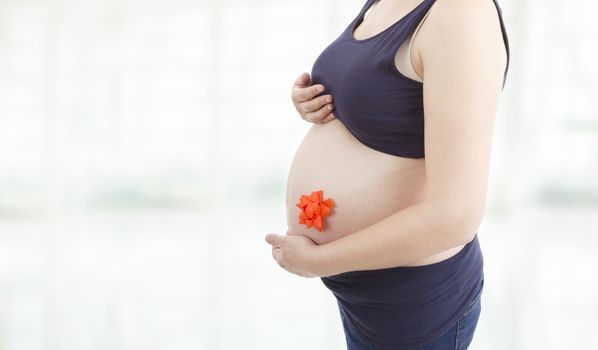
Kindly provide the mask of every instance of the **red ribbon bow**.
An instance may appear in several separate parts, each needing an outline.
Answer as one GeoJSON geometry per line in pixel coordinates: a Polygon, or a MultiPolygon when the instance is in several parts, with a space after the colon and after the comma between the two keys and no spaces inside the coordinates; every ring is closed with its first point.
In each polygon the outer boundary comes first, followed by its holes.
{"type": "Polygon", "coordinates": [[[299,216],[299,223],[304,224],[310,229],[313,225],[319,232],[323,231],[324,218],[328,216],[332,207],[334,206],[334,202],[331,197],[323,201],[323,190],[319,190],[317,191],[313,191],[310,196],[305,195],[301,195],[299,202],[295,205],[301,209],[299,216]]]}

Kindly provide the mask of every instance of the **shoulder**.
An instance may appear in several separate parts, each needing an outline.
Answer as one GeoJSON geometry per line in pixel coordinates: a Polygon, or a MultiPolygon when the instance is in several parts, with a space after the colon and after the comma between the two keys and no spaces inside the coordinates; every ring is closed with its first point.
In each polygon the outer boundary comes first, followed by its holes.
{"type": "Polygon", "coordinates": [[[455,37],[457,40],[459,37],[472,38],[476,36],[495,36],[501,33],[499,14],[498,8],[493,0],[436,0],[432,5],[428,16],[424,24],[429,35],[438,36],[442,36],[446,38],[455,37]]]}
{"type": "Polygon", "coordinates": [[[486,23],[491,22],[498,23],[498,14],[497,7],[494,0],[436,0],[432,6],[430,13],[431,18],[434,18],[434,22],[440,25],[445,25],[449,24],[452,26],[465,27],[469,24],[474,23],[486,23]]]}
{"type": "Polygon", "coordinates": [[[422,26],[419,36],[418,53],[425,68],[426,61],[443,61],[446,65],[450,60],[465,63],[487,59],[486,63],[495,65],[497,67],[504,67],[507,58],[501,28],[498,8],[493,0],[436,0],[432,6],[428,15],[422,26]]]}

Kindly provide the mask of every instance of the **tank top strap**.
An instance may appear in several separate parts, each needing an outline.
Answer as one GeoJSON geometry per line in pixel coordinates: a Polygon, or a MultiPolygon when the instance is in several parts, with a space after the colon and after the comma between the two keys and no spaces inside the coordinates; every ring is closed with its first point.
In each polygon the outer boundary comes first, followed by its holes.
{"type": "Polygon", "coordinates": [[[401,45],[410,38],[429,11],[436,0],[424,0],[384,30],[380,35],[379,52],[380,56],[384,62],[384,65],[394,72],[396,72],[395,57],[401,45]]]}
{"type": "MultiPolygon", "coordinates": [[[[408,12],[394,24],[389,28],[389,32],[388,34],[392,36],[393,41],[397,39],[405,39],[411,35],[419,24],[429,11],[431,7],[435,2],[435,0],[423,0],[415,7],[408,12]]],[[[398,40],[397,43],[401,44],[403,40],[398,40]]]]}
{"type": "Polygon", "coordinates": [[[352,29],[356,22],[360,20],[366,12],[376,0],[366,0],[364,4],[358,13],[349,24],[345,30],[345,32],[352,29]]]}
{"type": "MultiPolygon", "coordinates": [[[[388,53],[388,59],[392,61],[394,66],[394,56],[400,45],[416,31],[420,23],[431,9],[436,0],[423,0],[422,2],[400,19],[388,28],[386,34],[390,40],[386,40],[388,53]]],[[[493,0],[497,10],[505,47],[507,57],[507,61],[503,76],[502,88],[504,89],[510,64],[510,46],[507,32],[503,17],[503,12],[497,0],[493,0]]],[[[377,0],[367,0],[368,4],[372,3],[377,0]]],[[[364,6],[366,9],[369,5],[364,6]]]]}
{"type": "MultiPolygon", "coordinates": [[[[380,38],[384,37],[390,39],[390,41],[386,43],[391,46],[395,46],[391,43],[400,43],[414,31],[418,24],[423,18],[435,1],[436,0],[423,0],[417,5],[400,18],[372,37],[380,38]]],[[[353,30],[363,22],[365,13],[368,11],[377,0],[367,0],[357,15],[350,24],[345,31],[351,36],[353,30]]]]}
{"type": "Polygon", "coordinates": [[[354,21],[355,21],[361,18],[373,4],[376,0],[366,0],[365,4],[362,7],[358,14],[354,19],[354,21]]]}
{"type": "Polygon", "coordinates": [[[501,28],[501,30],[505,47],[507,58],[506,66],[503,75],[503,79],[502,88],[503,91],[505,86],[510,63],[510,47],[509,40],[506,28],[504,21],[502,9],[499,5],[498,0],[493,0],[497,10],[501,28]]]}

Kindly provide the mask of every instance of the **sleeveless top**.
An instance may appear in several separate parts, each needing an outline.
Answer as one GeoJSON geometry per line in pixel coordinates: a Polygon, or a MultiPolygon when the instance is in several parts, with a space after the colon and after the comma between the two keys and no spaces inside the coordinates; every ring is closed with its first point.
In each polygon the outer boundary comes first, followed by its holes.
{"type": "MultiPolygon", "coordinates": [[[[399,47],[412,33],[433,4],[435,0],[423,0],[419,5],[393,24],[377,34],[362,40],[354,39],[353,32],[363,20],[363,15],[375,0],[367,0],[358,15],[339,36],[323,50],[314,62],[311,72],[312,84],[322,83],[326,90],[318,95],[330,93],[334,99],[334,113],[350,132],[363,144],[378,151],[397,156],[412,158],[424,158],[424,130],[423,83],[403,75],[395,66],[395,56],[399,47]]],[[[509,58],[509,44],[499,5],[493,0],[499,13],[499,18],[507,55],[509,58]]],[[[509,59],[503,77],[503,88],[506,81],[509,59]]]]}
{"type": "MultiPolygon", "coordinates": [[[[333,97],[336,116],[361,143],[378,151],[402,157],[424,158],[423,84],[400,73],[395,65],[395,54],[402,43],[409,37],[436,0],[425,0],[406,15],[383,31],[363,40],[353,39],[353,32],[363,19],[363,15],[375,0],[367,0],[357,17],[349,25],[318,57],[314,63],[311,74],[313,84],[322,83],[333,97]]],[[[323,283],[333,294],[353,333],[372,349],[415,349],[431,342],[446,331],[458,321],[466,309],[481,291],[484,280],[482,253],[477,235],[457,254],[443,261],[423,266],[402,266],[384,269],[352,271],[320,278],[323,283]]],[[[508,39],[497,0],[493,0],[498,10],[506,51],[509,58],[508,39]]],[[[503,79],[503,89],[508,69],[508,59],[503,79]]]]}

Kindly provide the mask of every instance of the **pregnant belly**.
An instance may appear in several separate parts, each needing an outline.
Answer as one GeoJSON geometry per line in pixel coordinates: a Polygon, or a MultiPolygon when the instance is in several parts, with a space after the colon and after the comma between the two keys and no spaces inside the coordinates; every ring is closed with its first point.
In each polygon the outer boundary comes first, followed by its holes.
{"type": "MultiPolygon", "coordinates": [[[[297,234],[306,236],[318,244],[324,244],[371,225],[392,214],[424,199],[426,190],[425,159],[402,158],[374,150],[360,143],[344,126],[339,120],[335,119],[325,124],[313,124],[295,153],[288,176],[286,194],[286,212],[289,234],[297,234]],[[299,223],[300,208],[296,206],[301,195],[323,190],[323,198],[332,198],[335,204],[330,213],[324,220],[323,232],[299,223]]],[[[457,247],[426,258],[409,265],[420,265],[438,262],[456,254],[462,247],[457,247]]]]}

